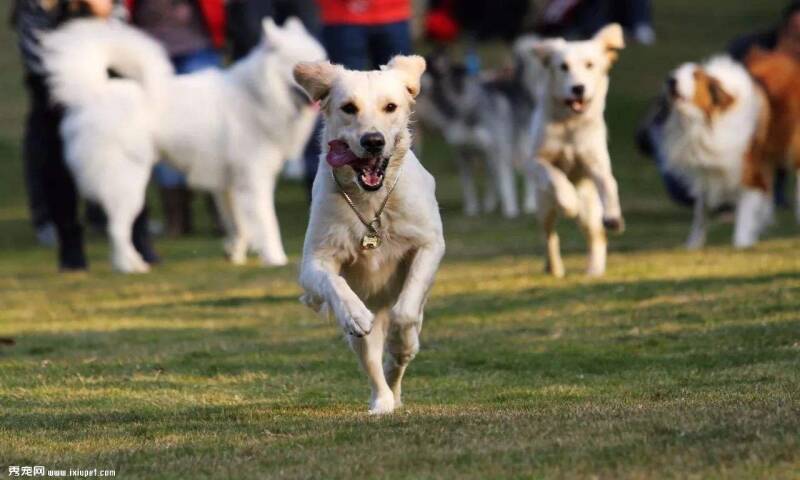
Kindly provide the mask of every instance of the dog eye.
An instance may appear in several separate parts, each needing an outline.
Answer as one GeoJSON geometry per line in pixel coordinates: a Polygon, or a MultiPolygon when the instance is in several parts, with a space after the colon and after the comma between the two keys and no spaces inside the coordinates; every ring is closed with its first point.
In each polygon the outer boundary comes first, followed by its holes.
{"type": "Polygon", "coordinates": [[[569,71],[569,67],[567,63],[563,63],[560,65],[560,69],[565,72],[569,71]]]}
{"type": "Polygon", "coordinates": [[[398,106],[394,103],[389,103],[384,107],[384,111],[387,113],[392,113],[396,111],[397,107],[398,106]]]}
{"type": "Polygon", "coordinates": [[[348,114],[353,115],[358,113],[358,108],[354,103],[350,102],[347,103],[341,106],[341,110],[345,113],[348,114]]]}
{"type": "Polygon", "coordinates": [[[586,68],[590,70],[593,68],[594,64],[590,61],[589,61],[587,62],[586,63],[586,68]]]}

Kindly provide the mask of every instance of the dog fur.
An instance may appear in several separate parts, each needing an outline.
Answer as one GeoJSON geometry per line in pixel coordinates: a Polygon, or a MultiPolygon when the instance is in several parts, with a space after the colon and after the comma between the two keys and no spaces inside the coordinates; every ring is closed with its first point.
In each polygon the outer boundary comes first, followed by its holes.
{"type": "MultiPolygon", "coordinates": [[[[768,106],[762,93],[743,66],[727,56],[719,55],[702,64],[686,63],[677,68],[667,80],[667,96],[670,101],[670,112],[665,123],[663,143],[667,169],[689,181],[695,202],[692,225],[686,244],[690,250],[703,247],[706,239],[706,209],[719,207],[726,204],[737,204],[742,193],[742,177],[745,160],[760,143],[766,124],[768,106]]],[[[767,199],[756,209],[737,209],[737,222],[734,235],[734,246],[741,247],[752,245],[762,227],[771,217],[772,202],[767,199]]]]}
{"type": "Polygon", "coordinates": [[[532,153],[535,160],[530,165],[536,176],[537,208],[538,219],[545,236],[547,252],[546,270],[556,277],[562,277],[565,272],[560,252],[559,237],[554,227],[559,214],[577,219],[587,238],[589,246],[588,274],[596,277],[605,273],[607,244],[606,228],[619,232],[625,229],[619,201],[617,182],[613,175],[607,144],[607,131],[603,113],[609,84],[609,71],[624,43],[622,28],[615,23],[602,29],[591,39],[584,41],[566,41],[562,39],[550,39],[534,42],[531,49],[543,68],[543,74],[533,80],[536,92],[536,109],[531,122],[532,153]]]}
{"type": "MultiPolygon", "coordinates": [[[[746,60],[747,67],[751,74],[763,88],[769,102],[769,116],[763,140],[746,159],[743,175],[744,195],[743,216],[750,210],[757,210],[766,201],[771,203],[776,168],[794,169],[797,179],[795,203],[797,221],[800,222],[800,62],[788,54],[776,51],[770,52],[755,47],[749,54],[746,60]]],[[[753,240],[757,240],[757,233],[753,240]]]]}
{"type": "Polygon", "coordinates": [[[486,72],[480,75],[468,73],[464,64],[454,64],[443,50],[428,58],[428,69],[423,78],[424,92],[418,102],[417,116],[425,126],[441,132],[445,140],[454,150],[462,188],[464,214],[475,217],[481,209],[486,213],[493,213],[499,205],[504,216],[510,218],[518,216],[520,210],[517,198],[515,169],[525,174],[524,213],[533,213],[537,209],[533,176],[528,174],[530,169],[523,169],[525,147],[528,143],[530,117],[533,111],[533,95],[524,79],[524,63],[516,60],[513,72],[486,72]],[[482,205],[478,198],[475,168],[480,162],[484,165],[487,179],[482,205]]]}
{"type": "Polygon", "coordinates": [[[435,196],[435,182],[410,149],[409,117],[420,88],[420,79],[426,64],[421,57],[397,56],[380,71],[356,72],[326,63],[300,63],[295,69],[295,78],[311,97],[321,102],[325,125],[322,137],[323,152],[313,187],[310,219],[306,234],[299,281],[305,292],[301,300],[314,310],[336,318],[369,379],[372,393],[368,411],[374,414],[388,413],[401,405],[401,382],[406,368],[418,351],[424,306],[445,247],[439,210],[435,196]],[[358,170],[349,165],[333,167],[325,160],[330,154],[329,142],[345,142],[352,154],[362,158],[369,154],[361,144],[368,135],[378,135],[386,139],[378,160],[388,162],[380,173],[383,179],[380,188],[365,189],[358,170]],[[368,218],[379,208],[391,186],[395,185],[381,218],[382,246],[373,250],[362,250],[361,240],[366,230],[341,195],[332,175],[336,177],[362,214],[368,218]]]}
{"type": "Polygon", "coordinates": [[[146,186],[154,163],[161,157],[186,174],[190,186],[213,191],[229,235],[226,246],[233,263],[244,263],[249,245],[257,252],[265,265],[287,264],[274,206],[274,188],[285,159],[298,156],[311,134],[317,113],[307,99],[298,98],[291,70],[295,62],[326,59],[325,51],[296,18],[288,20],[283,28],[265,19],[263,43],[225,72],[214,69],[176,77],[163,49],[146,35],[121,23],[94,19],[74,21],[43,37],[43,55],[55,99],[67,108],[62,127],[67,163],[83,196],[101,203],[107,214],[113,268],[123,272],[145,272],[149,268],[131,244],[131,225],[143,206],[146,186]],[[124,78],[108,78],[110,69],[124,78]]]}

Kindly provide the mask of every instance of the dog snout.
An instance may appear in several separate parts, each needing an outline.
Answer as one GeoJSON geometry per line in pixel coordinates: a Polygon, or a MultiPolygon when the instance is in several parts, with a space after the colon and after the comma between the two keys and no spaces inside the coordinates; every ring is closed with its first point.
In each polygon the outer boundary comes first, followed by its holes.
{"type": "Polygon", "coordinates": [[[360,144],[368,153],[373,154],[378,154],[382,153],[384,147],[386,142],[384,137],[382,133],[376,132],[371,132],[363,135],[360,140],[360,144]]]}
{"type": "Polygon", "coordinates": [[[578,98],[582,98],[584,96],[585,90],[585,86],[583,85],[574,85],[571,90],[574,95],[578,98]]]}

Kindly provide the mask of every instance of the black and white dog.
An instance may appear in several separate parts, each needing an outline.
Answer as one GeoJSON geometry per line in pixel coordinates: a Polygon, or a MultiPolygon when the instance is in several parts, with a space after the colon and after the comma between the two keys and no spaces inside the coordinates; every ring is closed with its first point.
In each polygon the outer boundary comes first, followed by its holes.
{"type": "Polygon", "coordinates": [[[451,61],[445,51],[439,51],[428,58],[428,70],[423,79],[424,88],[417,109],[417,116],[424,125],[440,132],[448,144],[455,148],[464,201],[464,213],[469,216],[477,215],[481,209],[475,178],[476,163],[483,161],[489,178],[483,198],[483,212],[493,212],[500,205],[503,215],[509,218],[516,217],[519,213],[515,176],[515,168],[525,174],[525,191],[523,209],[527,214],[536,211],[536,200],[532,175],[523,167],[530,145],[529,126],[534,107],[533,95],[525,81],[525,62],[516,61],[511,72],[472,73],[462,64],[451,61]]]}

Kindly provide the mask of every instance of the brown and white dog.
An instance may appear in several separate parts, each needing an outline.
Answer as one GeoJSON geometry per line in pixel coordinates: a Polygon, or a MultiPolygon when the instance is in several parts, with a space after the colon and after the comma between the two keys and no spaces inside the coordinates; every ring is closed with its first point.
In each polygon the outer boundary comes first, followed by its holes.
{"type": "MultiPolygon", "coordinates": [[[[800,175],[800,63],[788,54],[779,52],[769,52],[759,49],[754,49],[749,53],[746,63],[748,70],[764,89],[769,102],[770,114],[765,140],[758,151],[745,163],[743,181],[745,187],[756,195],[766,196],[770,200],[773,186],[773,179],[776,168],[782,166],[794,168],[796,175],[800,175]]],[[[796,216],[800,223],[800,187],[796,194],[796,216]]]]}
{"type": "Polygon", "coordinates": [[[533,43],[531,48],[545,69],[535,80],[536,108],[531,125],[531,152],[534,159],[531,165],[536,175],[537,213],[547,242],[547,271],[559,278],[565,274],[555,225],[558,214],[577,219],[585,233],[589,246],[588,275],[598,276],[605,272],[607,243],[605,228],[619,232],[624,229],[617,184],[612,172],[611,161],[607,145],[607,130],[604,118],[605,103],[609,85],[609,72],[624,44],[623,29],[617,24],[611,24],[602,29],[591,39],[584,41],[566,41],[562,39],[541,40],[533,43]]]}
{"type": "Polygon", "coordinates": [[[759,233],[772,217],[772,203],[767,196],[743,191],[743,172],[746,164],[759,160],[758,149],[763,143],[769,109],[762,92],[742,65],[725,55],[719,55],[701,64],[685,63],[672,72],[666,83],[667,96],[670,103],[670,113],[664,125],[663,147],[667,169],[686,180],[695,199],[692,225],[686,244],[690,250],[703,247],[706,239],[706,209],[729,204],[737,204],[737,219],[733,242],[736,247],[751,246],[757,239],[759,233]]]}

